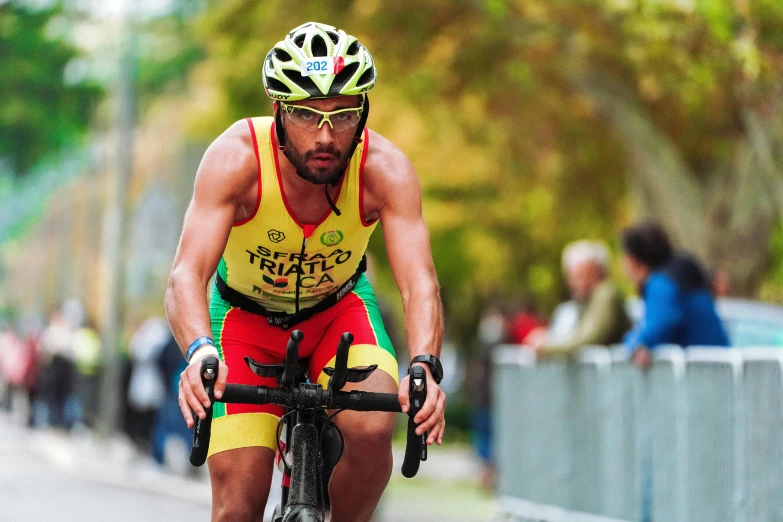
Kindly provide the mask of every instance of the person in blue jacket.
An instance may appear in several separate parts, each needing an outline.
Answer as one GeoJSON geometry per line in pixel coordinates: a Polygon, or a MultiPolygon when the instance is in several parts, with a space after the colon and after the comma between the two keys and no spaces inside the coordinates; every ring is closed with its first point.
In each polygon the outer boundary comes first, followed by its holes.
{"type": "Polygon", "coordinates": [[[637,286],[645,304],[644,317],[625,337],[625,342],[634,363],[645,371],[652,363],[651,351],[661,344],[675,344],[685,347],[697,345],[708,346],[729,346],[729,340],[721,320],[717,314],[707,275],[696,259],[686,254],[675,254],[664,230],[655,223],[645,223],[624,229],[621,239],[626,272],[637,286]]]}

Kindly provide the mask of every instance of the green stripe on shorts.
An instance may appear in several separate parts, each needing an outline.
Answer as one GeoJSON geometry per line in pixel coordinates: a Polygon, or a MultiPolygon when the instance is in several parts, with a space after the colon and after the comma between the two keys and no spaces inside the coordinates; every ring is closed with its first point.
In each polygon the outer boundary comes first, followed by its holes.
{"type": "Polygon", "coordinates": [[[227,265],[224,258],[221,257],[221,259],[218,266],[217,272],[220,277],[228,284],[228,280],[227,265]]]}
{"type": "Polygon", "coordinates": [[[353,291],[363,302],[378,344],[382,348],[396,358],[396,355],[390,339],[386,331],[377,301],[376,297],[370,283],[363,273],[358,281],[356,286],[353,291]]]}
{"type": "MultiPolygon", "coordinates": [[[[231,309],[231,307],[220,295],[215,284],[213,284],[209,310],[210,314],[212,335],[221,360],[226,361],[222,347],[222,334],[226,318],[231,309]]],[[[220,402],[216,402],[213,409],[213,419],[226,416],[226,405],[220,402]]]]}

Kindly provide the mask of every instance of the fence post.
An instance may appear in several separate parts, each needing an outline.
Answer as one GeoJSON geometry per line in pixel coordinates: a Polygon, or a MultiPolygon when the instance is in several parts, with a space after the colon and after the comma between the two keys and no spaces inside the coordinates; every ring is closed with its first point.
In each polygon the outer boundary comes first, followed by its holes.
{"type": "Polygon", "coordinates": [[[687,520],[708,520],[716,522],[745,522],[744,477],[744,430],[742,424],[742,403],[741,399],[742,357],[738,349],[699,348],[693,347],[686,352],[686,377],[688,396],[687,414],[688,420],[688,478],[687,485],[688,503],[687,520]]]}
{"type": "Polygon", "coordinates": [[[747,520],[783,520],[783,351],[779,348],[748,348],[742,350],[743,362],[743,403],[745,434],[745,491],[747,520]]]}
{"type": "Polygon", "coordinates": [[[640,374],[637,380],[640,398],[640,424],[639,443],[640,459],[646,459],[640,466],[640,479],[642,490],[642,518],[676,522],[687,522],[687,496],[685,492],[687,481],[687,416],[685,412],[687,401],[684,386],[686,366],[683,350],[679,347],[663,346],[654,350],[655,364],[647,375],[640,374]]]}

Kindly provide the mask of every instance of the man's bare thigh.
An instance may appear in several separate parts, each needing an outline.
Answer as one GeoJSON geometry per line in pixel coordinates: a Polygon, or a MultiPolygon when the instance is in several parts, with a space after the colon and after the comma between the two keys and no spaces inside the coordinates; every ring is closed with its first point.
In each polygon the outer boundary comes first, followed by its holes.
{"type": "Polygon", "coordinates": [[[212,487],[213,509],[213,520],[230,519],[228,513],[262,513],[268,498],[273,470],[274,456],[273,450],[265,447],[247,447],[234,449],[217,453],[209,457],[208,465],[212,487]]]}
{"type": "MultiPolygon", "coordinates": [[[[356,437],[352,437],[353,431],[360,438],[366,435],[368,431],[373,432],[384,432],[388,434],[389,444],[394,426],[395,414],[388,412],[361,412],[345,410],[335,417],[335,421],[346,437],[346,444],[356,437]]],[[[395,379],[383,371],[377,368],[368,379],[359,383],[347,383],[342,391],[356,390],[383,393],[397,394],[398,390],[395,379]]],[[[388,437],[380,437],[382,441],[388,437]]],[[[330,413],[334,413],[333,409],[330,413]]]]}

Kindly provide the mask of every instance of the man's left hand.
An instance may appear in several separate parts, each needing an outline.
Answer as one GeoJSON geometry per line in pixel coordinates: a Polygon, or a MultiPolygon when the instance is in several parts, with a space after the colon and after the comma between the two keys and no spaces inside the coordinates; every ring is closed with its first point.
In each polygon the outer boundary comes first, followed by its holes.
{"type": "Polygon", "coordinates": [[[652,367],[653,363],[653,358],[650,350],[644,347],[638,347],[634,352],[632,356],[632,361],[638,368],[644,372],[646,372],[652,367]]]}
{"type": "MultiPolygon", "coordinates": [[[[446,395],[432,377],[429,366],[423,364],[417,364],[425,369],[427,377],[427,395],[424,405],[413,419],[418,425],[416,431],[417,436],[428,431],[427,443],[431,446],[434,442],[441,446],[445,427],[445,417],[446,395]]],[[[410,408],[410,401],[409,374],[400,383],[399,399],[403,412],[407,413],[410,408]]]]}

